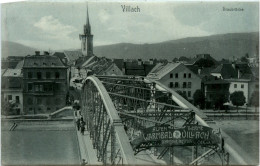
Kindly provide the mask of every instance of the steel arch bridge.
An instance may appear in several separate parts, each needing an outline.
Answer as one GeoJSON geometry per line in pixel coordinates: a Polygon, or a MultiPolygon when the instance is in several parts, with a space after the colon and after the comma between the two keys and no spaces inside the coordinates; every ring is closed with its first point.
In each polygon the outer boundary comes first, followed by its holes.
{"type": "Polygon", "coordinates": [[[198,109],[173,90],[156,81],[144,77],[124,76],[89,76],[84,81],[81,92],[81,111],[93,144],[93,148],[96,149],[98,160],[104,164],[115,165],[119,164],[136,165],[140,164],[136,160],[136,156],[140,151],[151,148],[153,153],[158,159],[162,159],[166,154],[170,164],[176,164],[175,157],[185,149],[189,151],[191,158],[183,164],[197,165],[202,163],[210,156],[217,154],[219,159],[219,163],[247,165],[251,161],[250,158],[225,132],[221,131],[221,135],[226,138],[222,148],[220,145],[200,148],[198,146],[178,147],[176,151],[176,146],[167,146],[161,147],[159,142],[143,142],[139,140],[141,134],[144,129],[152,126],[161,125],[166,125],[174,127],[179,127],[191,124],[198,124],[203,126],[212,128],[216,131],[220,131],[219,127],[198,109]]]}

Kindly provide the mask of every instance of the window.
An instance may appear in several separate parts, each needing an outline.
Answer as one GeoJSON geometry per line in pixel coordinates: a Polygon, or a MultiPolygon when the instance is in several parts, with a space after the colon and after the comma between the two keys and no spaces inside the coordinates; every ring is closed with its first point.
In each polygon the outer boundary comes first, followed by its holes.
{"type": "Polygon", "coordinates": [[[190,82],[188,82],[188,88],[191,88],[192,83],[190,82]]]}
{"type": "Polygon", "coordinates": [[[175,88],[178,88],[179,86],[178,82],[175,82],[175,88]]]}
{"type": "Polygon", "coordinates": [[[16,96],[16,103],[19,103],[19,96],[16,96]]]}
{"type": "Polygon", "coordinates": [[[188,91],[188,97],[191,97],[191,91],[188,91]]]}
{"type": "Polygon", "coordinates": [[[28,83],[28,91],[32,91],[33,89],[33,84],[32,83],[28,83]]]}
{"type": "Polygon", "coordinates": [[[186,74],[185,72],[183,77],[186,78],[186,74]]]}
{"type": "Polygon", "coordinates": [[[28,72],[28,78],[32,78],[32,74],[33,76],[32,72],[28,72]]]}
{"type": "Polygon", "coordinates": [[[39,90],[39,85],[35,85],[35,91],[38,92],[39,90]]]}
{"type": "Polygon", "coordinates": [[[59,72],[55,72],[55,78],[60,78],[60,73],[59,72]]]}
{"type": "Polygon", "coordinates": [[[191,73],[189,73],[188,76],[188,78],[191,78],[191,73]]]}
{"type": "Polygon", "coordinates": [[[50,72],[46,72],[46,78],[50,78],[51,77],[51,73],[50,72]]]}
{"type": "Polygon", "coordinates": [[[186,82],[183,82],[183,88],[186,88],[187,85],[186,82]]]}
{"type": "Polygon", "coordinates": [[[8,95],[8,101],[12,100],[12,95],[8,95]]]}
{"type": "Polygon", "coordinates": [[[172,88],[173,86],[173,82],[170,82],[169,87],[172,88]]]}
{"type": "Polygon", "coordinates": [[[48,107],[47,106],[47,110],[50,111],[52,109],[48,107]]]}
{"type": "Polygon", "coordinates": [[[237,84],[234,84],[234,88],[237,88],[237,84]]]}
{"type": "Polygon", "coordinates": [[[183,96],[186,96],[186,91],[183,91],[183,96]]]}
{"type": "Polygon", "coordinates": [[[176,73],[175,76],[175,78],[178,78],[178,73],[176,73]]]}
{"type": "Polygon", "coordinates": [[[42,77],[41,72],[37,72],[37,79],[41,79],[42,77]]]}
{"type": "Polygon", "coordinates": [[[171,78],[173,78],[173,74],[171,72],[170,77],[171,78]]]}
{"type": "Polygon", "coordinates": [[[244,84],[241,84],[241,88],[243,89],[244,88],[244,84]]]}

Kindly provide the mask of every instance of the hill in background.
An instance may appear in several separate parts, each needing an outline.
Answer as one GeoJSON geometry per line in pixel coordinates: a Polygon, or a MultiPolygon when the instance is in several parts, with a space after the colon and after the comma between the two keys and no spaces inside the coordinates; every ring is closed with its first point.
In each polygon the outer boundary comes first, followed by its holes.
{"type": "MultiPolygon", "coordinates": [[[[223,58],[228,59],[239,58],[243,56],[247,53],[251,56],[256,55],[256,46],[259,45],[259,32],[254,32],[252,33],[241,33],[225,34],[215,35],[203,37],[191,37],[182,39],[167,41],[159,43],[147,44],[140,44],[122,43],[102,46],[98,46],[94,47],[94,54],[100,57],[115,58],[138,59],[148,59],[152,58],[173,60],[174,58],[178,58],[182,56],[189,57],[193,57],[197,54],[211,54],[211,56],[220,61],[223,58]]],[[[32,55],[37,49],[22,45],[22,44],[12,42],[2,41],[2,58],[6,58],[8,56],[25,56],[29,54],[32,55]]]]}
{"type": "Polygon", "coordinates": [[[26,46],[18,43],[6,41],[2,41],[1,44],[2,44],[1,47],[1,58],[7,58],[9,56],[24,56],[29,55],[27,54],[33,55],[37,49],[26,46]]]}
{"type": "Polygon", "coordinates": [[[247,53],[252,57],[256,52],[256,46],[259,45],[259,32],[253,33],[245,33],[225,34],[217,35],[202,37],[193,37],[151,44],[136,44],[124,43],[102,46],[98,46],[94,48],[94,53],[98,56],[104,56],[110,58],[123,58],[136,59],[140,58],[147,59],[152,58],[173,60],[175,57],[179,57],[183,56],[188,57],[193,57],[197,54],[201,54],[208,53],[217,60],[221,60],[222,58],[229,59],[235,58],[239,58],[243,56],[247,53]]]}

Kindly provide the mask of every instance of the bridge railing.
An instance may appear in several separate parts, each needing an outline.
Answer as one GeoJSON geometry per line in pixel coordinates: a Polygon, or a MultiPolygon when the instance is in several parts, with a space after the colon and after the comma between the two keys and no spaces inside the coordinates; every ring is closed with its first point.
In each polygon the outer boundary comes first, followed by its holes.
{"type": "Polygon", "coordinates": [[[131,146],[128,138],[124,129],[124,127],[111,99],[108,94],[105,88],[98,78],[94,76],[90,76],[85,79],[82,89],[81,102],[82,110],[82,114],[85,121],[93,143],[93,148],[97,150],[97,159],[105,164],[113,164],[111,165],[122,164],[135,165],[135,161],[134,153],[131,146]]]}

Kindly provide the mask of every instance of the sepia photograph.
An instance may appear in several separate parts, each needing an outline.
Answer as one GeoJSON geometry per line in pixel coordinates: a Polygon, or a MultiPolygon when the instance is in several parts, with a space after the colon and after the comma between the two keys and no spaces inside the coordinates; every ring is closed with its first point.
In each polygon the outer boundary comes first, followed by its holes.
{"type": "Polygon", "coordinates": [[[53,1],[36,1],[8,2],[0,3],[1,20],[1,165],[6,166],[26,165],[30,166],[57,165],[204,165],[259,165],[259,1],[165,1],[151,1],[109,0],[100,2],[92,0],[86,1],[59,0],[53,1]]]}

